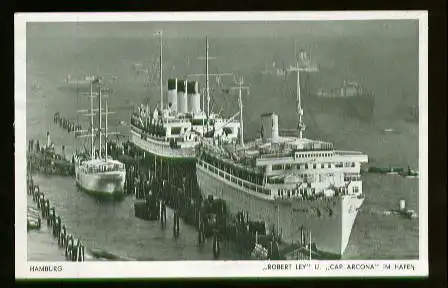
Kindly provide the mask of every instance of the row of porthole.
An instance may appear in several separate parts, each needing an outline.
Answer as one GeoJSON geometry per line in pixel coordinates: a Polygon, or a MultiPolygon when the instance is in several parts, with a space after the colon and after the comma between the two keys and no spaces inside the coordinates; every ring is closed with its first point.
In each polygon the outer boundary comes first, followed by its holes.
{"type": "MultiPolygon", "coordinates": [[[[309,164],[286,164],[282,165],[272,165],[272,170],[278,170],[295,169],[299,169],[297,170],[303,169],[301,168],[307,169],[309,168],[309,164]]],[[[325,165],[328,168],[333,168],[333,165],[330,163],[325,164],[324,162],[324,164],[320,164],[320,168],[326,168],[325,165]]],[[[339,163],[340,164],[334,164],[334,167],[337,168],[342,168],[344,167],[343,164],[339,163]]],[[[351,164],[350,162],[348,166],[346,163],[345,167],[355,167],[355,163],[353,162],[351,164]]],[[[317,165],[319,164],[312,164],[312,168],[315,169],[317,169],[317,165]]]]}
{"type": "Polygon", "coordinates": [[[322,157],[330,157],[334,155],[331,153],[313,153],[311,154],[296,154],[296,158],[305,158],[322,157]]]}

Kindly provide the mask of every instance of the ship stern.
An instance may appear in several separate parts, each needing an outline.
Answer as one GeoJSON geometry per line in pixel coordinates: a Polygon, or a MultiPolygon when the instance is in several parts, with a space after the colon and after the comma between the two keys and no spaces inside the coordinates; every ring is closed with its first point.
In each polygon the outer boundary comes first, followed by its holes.
{"type": "Polygon", "coordinates": [[[126,176],[126,171],[119,171],[117,172],[108,172],[96,174],[86,174],[80,173],[76,176],[77,180],[78,186],[87,192],[99,196],[110,196],[119,197],[123,196],[124,192],[124,187],[126,176]]]}

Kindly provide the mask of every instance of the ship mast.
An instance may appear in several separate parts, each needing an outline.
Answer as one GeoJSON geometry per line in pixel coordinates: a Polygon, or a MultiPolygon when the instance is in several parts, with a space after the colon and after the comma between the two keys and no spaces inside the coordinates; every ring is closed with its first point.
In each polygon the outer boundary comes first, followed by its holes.
{"type": "Polygon", "coordinates": [[[99,125],[98,129],[99,143],[99,149],[98,158],[101,159],[102,139],[101,141],[102,119],[102,95],[101,82],[102,81],[98,80],[98,93],[99,117],[99,125]]]}
{"type": "Polygon", "coordinates": [[[244,89],[248,91],[249,94],[249,87],[247,86],[243,86],[244,82],[242,77],[235,83],[239,86],[233,87],[230,88],[233,90],[238,90],[239,104],[240,112],[239,110],[240,120],[240,143],[241,147],[244,147],[244,134],[243,115],[243,111],[242,94],[242,90],[244,89]]]}
{"type": "Polygon", "coordinates": [[[230,76],[234,74],[230,73],[216,73],[210,74],[209,71],[209,60],[216,59],[218,58],[214,57],[210,57],[209,54],[209,46],[208,37],[206,36],[205,40],[206,44],[205,51],[205,58],[203,57],[198,57],[198,59],[204,59],[205,61],[205,74],[191,74],[187,76],[190,77],[205,76],[205,92],[207,104],[206,114],[207,120],[207,133],[209,129],[209,121],[208,121],[210,117],[210,95],[209,80],[209,76],[230,76]]]}
{"type": "MultiPolygon", "coordinates": [[[[105,153],[104,157],[107,162],[108,150],[108,142],[107,142],[109,134],[110,135],[117,135],[120,133],[116,132],[108,132],[108,116],[109,114],[113,114],[116,112],[113,112],[109,111],[108,106],[108,97],[109,97],[111,92],[110,89],[105,89],[106,92],[110,92],[109,93],[103,94],[101,94],[101,97],[105,98],[105,112],[103,113],[105,117],[104,140],[105,149],[105,153]]],[[[102,132],[101,130],[100,134],[102,132]]]]}
{"type": "Polygon", "coordinates": [[[297,84],[296,82],[297,89],[296,93],[297,99],[297,106],[298,126],[299,137],[300,139],[303,137],[303,133],[306,128],[306,127],[303,121],[303,111],[301,103],[301,99],[300,78],[300,71],[303,71],[303,69],[299,67],[299,63],[297,61],[297,66],[295,66],[291,67],[287,70],[297,72],[297,84]]]}
{"type": "Polygon", "coordinates": [[[157,33],[159,37],[160,35],[160,63],[159,67],[160,79],[160,98],[161,108],[163,111],[163,35],[162,31],[157,32],[157,33]]]}
{"type": "Polygon", "coordinates": [[[108,133],[107,135],[108,121],[108,111],[107,98],[105,101],[105,115],[106,113],[105,118],[105,140],[104,138],[105,144],[105,159],[107,162],[107,139],[108,133]]]}
{"type": "Polygon", "coordinates": [[[294,65],[287,70],[290,72],[297,72],[297,84],[296,82],[297,89],[296,93],[297,97],[297,111],[298,123],[298,127],[299,139],[303,138],[303,132],[305,131],[306,127],[306,126],[303,120],[303,115],[304,115],[302,107],[301,91],[300,78],[300,72],[316,72],[318,68],[314,67],[311,67],[307,61],[305,52],[301,52],[300,58],[301,62],[300,64],[298,60],[295,67],[294,65]]]}
{"type": "Polygon", "coordinates": [[[90,113],[91,119],[90,123],[91,127],[91,135],[90,133],[91,139],[91,157],[92,161],[95,157],[94,148],[94,135],[93,131],[94,123],[94,106],[93,97],[94,99],[93,90],[93,81],[91,81],[90,84],[90,107],[91,115],[90,113]]]}
{"type": "MultiPolygon", "coordinates": [[[[209,48],[208,37],[206,37],[206,49],[205,53],[206,53],[205,59],[206,65],[206,75],[205,73],[206,81],[205,86],[206,91],[207,105],[207,119],[209,118],[210,114],[210,100],[209,81],[209,61],[208,63],[209,57],[209,48]]],[[[207,128],[208,126],[208,120],[207,122],[207,128]]]]}
{"type": "Polygon", "coordinates": [[[89,132],[91,133],[80,135],[74,135],[78,138],[90,137],[91,143],[91,148],[90,155],[91,159],[95,159],[95,154],[94,139],[95,135],[94,130],[95,132],[94,125],[94,120],[95,112],[99,109],[94,109],[94,101],[93,99],[98,96],[98,92],[93,92],[93,85],[97,83],[98,79],[97,78],[92,76],[91,78],[89,75],[88,79],[90,82],[90,89],[89,93],[81,93],[81,95],[87,95],[90,99],[90,109],[83,109],[76,111],[79,113],[83,113],[87,112],[88,113],[83,115],[85,116],[89,116],[90,118],[90,129],[88,130],[78,130],[77,133],[85,132],[89,132]]]}

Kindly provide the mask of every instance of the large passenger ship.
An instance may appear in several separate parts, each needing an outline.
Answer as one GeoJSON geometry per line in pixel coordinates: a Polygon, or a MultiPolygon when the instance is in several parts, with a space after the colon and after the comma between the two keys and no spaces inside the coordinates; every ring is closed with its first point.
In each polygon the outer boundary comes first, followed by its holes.
{"type": "Polygon", "coordinates": [[[217,139],[226,143],[234,143],[238,137],[241,124],[236,119],[238,113],[226,119],[211,111],[210,106],[209,76],[224,74],[210,74],[208,65],[209,55],[209,49],[208,38],[206,38],[205,60],[206,64],[205,74],[196,74],[188,75],[183,79],[171,78],[167,80],[167,93],[168,103],[164,106],[163,79],[162,36],[161,32],[157,34],[160,38],[160,106],[151,111],[148,105],[140,105],[132,112],[130,127],[130,142],[137,152],[142,155],[150,170],[156,171],[162,175],[162,179],[171,179],[170,184],[177,186],[182,185],[182,179],[188,181],[187,186],[196,191],[195,166],[195,150],[202,137],[217,139]],[[198,81],[188,80],[195,76],[205,77],[205,89],[202,96],[199,89],[198,81]]]}
{"type": "Polygon", "coordinates": [[[107,145],[107,139],[108,135],[107,130],[107,119],[109,113],[106,99],[105,112],[102,111],[102,97],[101,80],[95,77],[91,79],[89,96],[91,101],[91,105],[88,116],[90,116],[91,122],[89,134],[78,133],[77,137],[91,137],[91,147],[90,156],[85,153],[75,153],[73,157],[75,164],[75,175],[77,185],[89,193],[117,196],[122,195],[126,176],[126,172],[124,164],[119,161],[113,159],[108,156],[107,145]],[[95,131],[94,126],[94,111],[98,111],[99,115],[98,120],[99,128],[95,131]],[[98,96],[99,109],[93,109],[93,98],[98,96]],[[94,143],[95,132],[97,133],[99,146],[96,153],[94,143]],[[98,83],[98,93],[93,93],[93,85],[98,83]],[[105,124],[104,131],[102,129],[102,117],[105,116],[105,124]],[[102,148],[102,135],[104,133],[104,152],[102,148]]]}
{"type": "MultiPolygon", "coordinates": [[[[300,73],[315,71],[302,63],[289,70],[297,72],[297,93],[298,137],[286,137],[279,135],[278,116],[274,112],[261,115],[262,129],[261,138],[246,144],[242,141],[237,145],[229,145],[205,139],[198,148],[197,171],[197,179],[202,195],[222,199],[226,202],[227,210],[233,213],[242,212],[248,214],[251,221],[264,221],[267,231],[271,231],[284,243],[312,243],[316,250],[336,258],[340,257],[345,251],[357,213],[364,200],[360,171],[361,163],[367,162],[368,157],[360,152],[336,150],[332,143],[304,138],[303,133],[305,129],[301,100],[300,73]]],[[[238,87],[241,95],[242,85],[238,87]]]]}

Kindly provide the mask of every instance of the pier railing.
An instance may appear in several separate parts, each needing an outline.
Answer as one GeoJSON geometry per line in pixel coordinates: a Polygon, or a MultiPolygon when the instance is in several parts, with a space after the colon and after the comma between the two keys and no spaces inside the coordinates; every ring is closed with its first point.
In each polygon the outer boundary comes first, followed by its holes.
{"type": "Polygon", "coordinates": [[[284,152],[282,153],[272,153],[260,154],[260,158],[263,159],[268,159],[279,158],[279,159],[287,157],[292,157],[293,155],[293,153],[291,152],[284,152]]]}
{"type": "Polygon", "coordinates": [[[338,150],[334,151],[335,153],[335,155],[343,156],[346,155],[363,155],[362,152],[356,151],[349,151],[338,150]]]}

